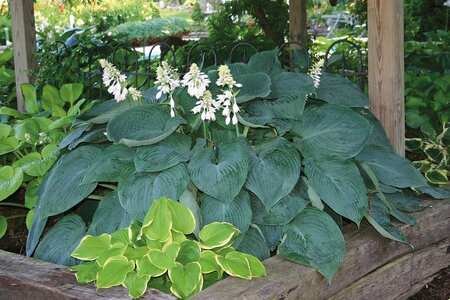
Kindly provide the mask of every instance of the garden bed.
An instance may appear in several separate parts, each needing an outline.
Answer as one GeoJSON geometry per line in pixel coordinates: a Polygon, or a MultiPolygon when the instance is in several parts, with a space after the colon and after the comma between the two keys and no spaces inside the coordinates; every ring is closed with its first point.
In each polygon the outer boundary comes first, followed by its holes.
{"type": "MultiPolygon", "coordinates": [[[[347,250],[346,260],[335,275],[331,285],[315,270],[287,261],[278,255],[264,261],[269,276],[249,281],[233,278],[227,278],[198,294],[194,299],[326,299],[366,299],[370,298],[393,299],[405,299],[419,290],[436,275],[438,271],[450,265],[448,249],[450,245],[450,201],[430,201],[431,208],[415,214],[419,226],[402,225],[400,228],[414,245],[414,249],[400,243],[383,238],[371,227],[364,223],[359,230],[353,225],[349,225],[344,228],[347,250]]],[[[74,276],[65,267],[48,263],[0,250],[0,293],[4,299],[123,299],[127,297],[127,292],[123,287],[96,291],[94,284],[78,285],[74,276]]],[[[174,299],[173,297],[150,289],[145,295],[144,299],[174,299]]]]}

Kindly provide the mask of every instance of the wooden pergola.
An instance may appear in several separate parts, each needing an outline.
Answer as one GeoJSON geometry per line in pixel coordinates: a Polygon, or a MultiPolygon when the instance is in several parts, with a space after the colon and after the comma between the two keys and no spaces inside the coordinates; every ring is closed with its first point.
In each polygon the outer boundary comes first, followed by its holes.
{"type": "MultiPolygon", "coordinates": [[[[403,0],[367,0],[368,4],[368,60],[369,96],[372,111],[379,119],[383,125],[389,137],[394,148],[400,155],[404,155],[405,148],[404,143],[405,130],[404,95],[404,53],[403,0]]],[[[10,2],[11,10],[14,46],[14,59],[16,79],[16,87],[23,83],[30,82],[29,70],[33,69],[33,58],[36,50],[35,43],[33,0],[14,0],[10,2]]],[[[306,22],[305,9],[307,0],[290,0],[290,22],[290,36],[292,40],[301,40],[305,39],[306,22]]],[[[23,111],[24,107],[21,93],[17,92],[18,109],[23,111]]]]}

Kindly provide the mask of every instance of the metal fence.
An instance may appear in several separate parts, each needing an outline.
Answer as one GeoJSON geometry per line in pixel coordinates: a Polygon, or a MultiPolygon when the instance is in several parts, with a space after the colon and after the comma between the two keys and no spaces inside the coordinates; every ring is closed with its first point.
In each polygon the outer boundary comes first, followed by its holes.
{"type": "MultiPolygon", "coordinates": [[[[151,88],[156,77],[156,68],[163,60],[167,60],[173,67],[178,68],[181,73],[185,72],[187,67],[194,62],[201,67],[212,66],[224,63],[248,62],[251,56],[260,51],[254,45],[244,42],[236,43],[231,49],[228,56],[223,57],[221,62],[214,48],[200,42],[188,47],[184,46],[176,48],[164,42],[160,42],[149,46],[136,48],[126,43],[121,43],[115,46],[111,54],[103,58],[108,59],[124,74],[130,79],[133,85],[143,88],[151,88]],[[178,51],[184,51],[185,55],[180,63],[178,51]]],[[[364,63],[364,55],[359,45],[351,41],[346,39],[333,42],[326,51],[325,56],[324,72],[330,72],[339,73],[357,83],[363,91],[367,80],[367,70],[364,63]],[[339,64],[335,63],[338,56],[339,64]],[[347,47],[339,47],[345,45],[347,47]]],[[[64,60],[72,60],[66,65],[76,65],[75,74],[87,89],[87,95],[91,97],[94,92],[99,99],[105,96],[103,83],[101,79],[102,71],[97,61],[94,61],[93,57],[87,57],[87,63],[82,61],[80,55],[70,55],[72,50],[63,41],[54,41],[54,47],[58,48],[56,62],[63,65],[64,60]]],[[[313,61],[314,54],[300,43],[295,41],[290,41],[278,46],[278,56],[284,68],[292,72],[307,71],[310,67],[313,61]]]]}

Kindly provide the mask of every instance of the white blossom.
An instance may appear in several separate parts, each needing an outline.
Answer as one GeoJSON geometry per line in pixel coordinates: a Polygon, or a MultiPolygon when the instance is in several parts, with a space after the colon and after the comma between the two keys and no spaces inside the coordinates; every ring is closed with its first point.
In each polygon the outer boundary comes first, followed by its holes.
{"type": "Polygon", "coordinates": [[[188,88],[188,94],[195,97],[199,99],[203,96],[210,82],[210,80],[208,76],[199,70],[197,64],[193,63],[190,67],[190,71],[183,76],[182,85],[188,88]]]}
{"type": "Polygon", "coordinates": [[[142,96],[141,92],[134,87],[130,87],[128,90],[129,93],[133,101],[138,101],[140,100],[142,96]]]}
{"type": "Polygon", "coordinates": [[[201,120],[212,120],[214,121],[216,119],[215,114],[216,110],[220,107],[220,103],[214,100],[210,91],[206,90],[200,100],[196,102],[196,106],[192,109],[193,114],[201,113],[201,120]]]}
{"type": "Polygon", "coordinates": [[[106,87],[108,87],[108,92],[113,95],[117,102],[124,101],[127,96],[129,91],[126,87],[126,79],[127,79],[126,75],[120,73],[120,71],[113,65],[105,59],[100,59],[99,62],[103,69],[103,73],[102,80],[106,87]]]}
{"type": "Polygon", "coordinates": [[[30,142],[31,140],[31,135],[29,133],[25,133],[24,136],[26,142],[30,142]]]}
{"type": "Polygon", "coordinates": [[[324,59],[321,59],[315,63],[311,68],[308,73],[313,80],[314,87],[317,88],[320,86],[320,78],[322,73],[322,69],[324,65],[324,59]]]}
{"type": "Polygon", "coordinates": [[[162,95],[170,93],[180,86],[179,76],[176,69],[172,68],[166,61],[163,61],[161,65],[157,67],[156,74],[157,72],[157,79],[154,84],[158,85],[158,92],[155,99],[160,99],[162,95]]]}
{"type": "Polygon", "coordinates": [[[216,82],[217,87],[218,86],[226,86],[230,89],[233,87],[242,87],[242,85],[236,82],[233,78],[230,70],[228,66],[226,65],[223,65],[219,66],[218,71],[219,78],[216,82]]]}

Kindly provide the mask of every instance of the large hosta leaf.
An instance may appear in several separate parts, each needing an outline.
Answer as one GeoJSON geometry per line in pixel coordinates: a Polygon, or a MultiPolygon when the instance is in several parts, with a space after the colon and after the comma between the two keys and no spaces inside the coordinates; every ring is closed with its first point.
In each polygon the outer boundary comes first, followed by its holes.
{"type": "Polygon", "coordinates": [[[34,255],[34,257],[39,259],[57,264],[70,266],[76,264],[76,260],[70,257],[70,255],[77,246],[80,241],[86,233],[86,227],[82,219],[77,215],[72,214],[66,216],[57,223],[56,225],[52,227],[44,237],[38,246],[34,255]]]}
{"type": "Polygon", "coordinates": [[[366,95],[362,92],[360,88],[343,76],[338,74],[323,73],[320,78],[320,84],[316,92],[318,99],[334,104],[338,104],[350,107],[369,107],[369,101],[366,95]]]}
{"type": "Polygon", "coordinates": [[[237,248],[239,251],[253,255],[262,261],[270,257],[270,251],[268,245],[259,229],[256,225],[252,225],[244,235],[242,240],[237,248]]]}
{"type": "Polygon", "coordinates": [[[185,123],[184,119],[177,117],[172,118],[168,113],[164,111],[159,107],[150,104],[145,106],[137,106],[129,109],[121,113],[115,117],[108,123],[107,130],[108,138],[114,142],[130,146],[140,146],[153,144],[158,142],[169,136],[173,132],[177,129],[179,125],[185,123]]]}
{"type": "Polygon", "coordinates": [[[354,163],[348,160],[343,160],[336,158],[327,158],[316,161],[310,160],[305,160],[305,166],[304,171],[308,178],[310,184],[325,203],[331,207],[334,211],[358,224],[359,224],[363,216],[368,210],[368,199],[366,193],[366,189],[362,178],[357,168],[354,163]]]}
{"type": "Polygon", "coordinates": [[[159,173],[138,172],[131,175],[122,181],[119,182],[118,193],[120,203],[125,210],[129,213],[132,218],[142,221],[154,200],[162,197],[166,197],[177,200],[185,190],[189,181],[188,174],[186,168],[182,163],[178,165],[159,173]]]}
{"type": "Polygon", "coordinates": [[[288,259],[300,264],[316,268],[330,282],[332,278],[343,261],[346,253],[344,238],[338,226],[328,214],[316,208],[306,208],[290,223],[287,226],[285,230],[285,236],[278,249],[279,254],[288,259]]]}
{"type": "Polygon", "coordinates": [[[0,168],[0,201],[5,199],[14,193],[21,185],[23,181],[23,173],[22,169],[18,167],[14,168],[10,166],[4,166],[0,168]]]}
{"type": "Polygon", "coordinates": [[[277,98],[285,96],[302,96],[306,98],[306,94],[314,92],[313,80],[309,75],[300,73],[283,72],[271,78],[272,82],[272,86],[271,87],[272,91],[268,97],[271,98],[277,98]]]}
{"type": "Polygon", "coordinates": [[[248,230],[252,216],[252,211],[250,205],[250,201],[248,193],[243,190],[229,203],[225,203],[204,194],[201,201],[202,226],[215,222],[227,222],[233,224],[243,235],[248,230]]]}
{"type": "Polygon", "coordinates": [[[306,100],[306,97],[294,95],[295,96],[291,96],[281,97],[276,99],[270,100],[256,100],[251,102],[245,107],[245,111],[252,115],[259,116],[263,116],[268,119],[280,118],[283,119],[291,119],[300,120],[303,112],[306,100]]]}
{"type": "Polygon", "coordinates": [[[254,99],[258,97],[265,97],[269,95],[270,91],[271,81],[268,75],[262,72],[258,73],[245,75],[242,75],[234,79],[243,86],[239,90],[239,93],[236,98],[237,102],[240,103],[246,102],[254,99]]]}
{"type": "Polygon", "coordinates": [[[308,198],[305,192],[300,188],[300,184],[297,184],[293,191],[289,194],[281,199],[278,203],[268,210],[267,211],[260,199],[252,194],[250,196],[252,212],[253,212],[252,219],[253,222],[259,225],[261,224],[268,225],[283,225],[288,223],[301,211],[306,207],[308,203],[308,198]]]}
{"type": "Polygon", "coordinates": [[[367,120],[347,107],[336,105],[327,104],[322,106],[310,108],[304,111],[302,121],[294,130],[300,137],[294,139],[295,144],[305,157],[315,157],[338,156],[344,158],[350,158],[356,156],[364,147],[368,139],[371,132],[371,126],[367,120]]]}
{"type": "Polygon", "coordinates": [[[103,151],[96,162],[89,166],[83,179],[83,183],[102,182],[118,182],[121,176],[134,170],[134,165],[133,161],[134,155],[134,148],[129,147],[122,145],[112,145],[103,150],[103,151]]]}
{"type": "Polygon", "coordinates": [[[247,154],[247,146],[241,141],[234,141],[229,143],[219,144],[216,151],[210,148],[206,148],[196,153],[190,161],[188,167],[192,182],[201,190],[214,198],[226,203],[230,203],[237,195],[246,181],[249,165],[247,154]]]}
{"type": "Polygon", "coordinates": [[[174,133],[157,144],[140,147],[137,149],[134,161],[136,170],[138,171],[155,172],[159,172],[176,165],[181,162],[187,162],[191,156],[190,152],[192,141],[188,136],[178,133],[174,133]]]}
{"type": "Polygon", "coordinates": [[[259,52],[251,57],[248,64],[254,72],[262,72],[267,74],[271,76],[277,75],[283,71],[281,64],[278,58],[278,48],[272,50],[259,52]]]}
{"type": "Polygon", "coordinates": [[[282,198],[290,193],[296,184],[300,175],[301,163],[299,153],[292,144],[283,138],[276,138],[255,147],[255,152],[251,153],[250,158],[250,166],[247,181],[246,179],[245,187],[257,195],[267,209],[271,208],[282,198]]]}
{"type": "Polygon", "coordinates": [[[385,148],[385,149],[393,151],[393,148],[380,121],[376,117],[370,110],[362,108],[356,109],[355,110],[366,119],[367,119],[372,126],[372,130],[367,143],[369,145],[373,145],[385,148]]]}
{"type": "Polygon", "coordinates": [[[61,157],[48,175],[47,180],[43,183],[38,203],[36,207],[36,217],[42,219],[46,217],[53,216],[68,210],[77,204],[89,195],[96,188],[96,183],[84,184],[81,183],[88,167],[96,162],[101,152],[99,148],[92,146],[83,146],[61,157]]]}
{"type": "Polygon", "coordinates": [[[386,184],[400,188],[413,187],[422,187],[427,186],[426,180],[424,178],[416,168],[412,165],[410,161],[393,152],[384,149],[379,147],[372,146],[368,146],[357,156],[357,160],[365,162],[371,169],[378,179],[380,181],[386,184]]]}
{"type": "Polygon", "coordinates": [[[111,234],[121,228],[128,226],[131,222],[131,218],[129,214],[123,209],[119,202],[117,193],[116,191],[112,191],[106,195],[100,202],[97,209],[94,214],[93,218],[88,231],[88,234],[93,235],[99,235],[105,233],[111,234]]]}

